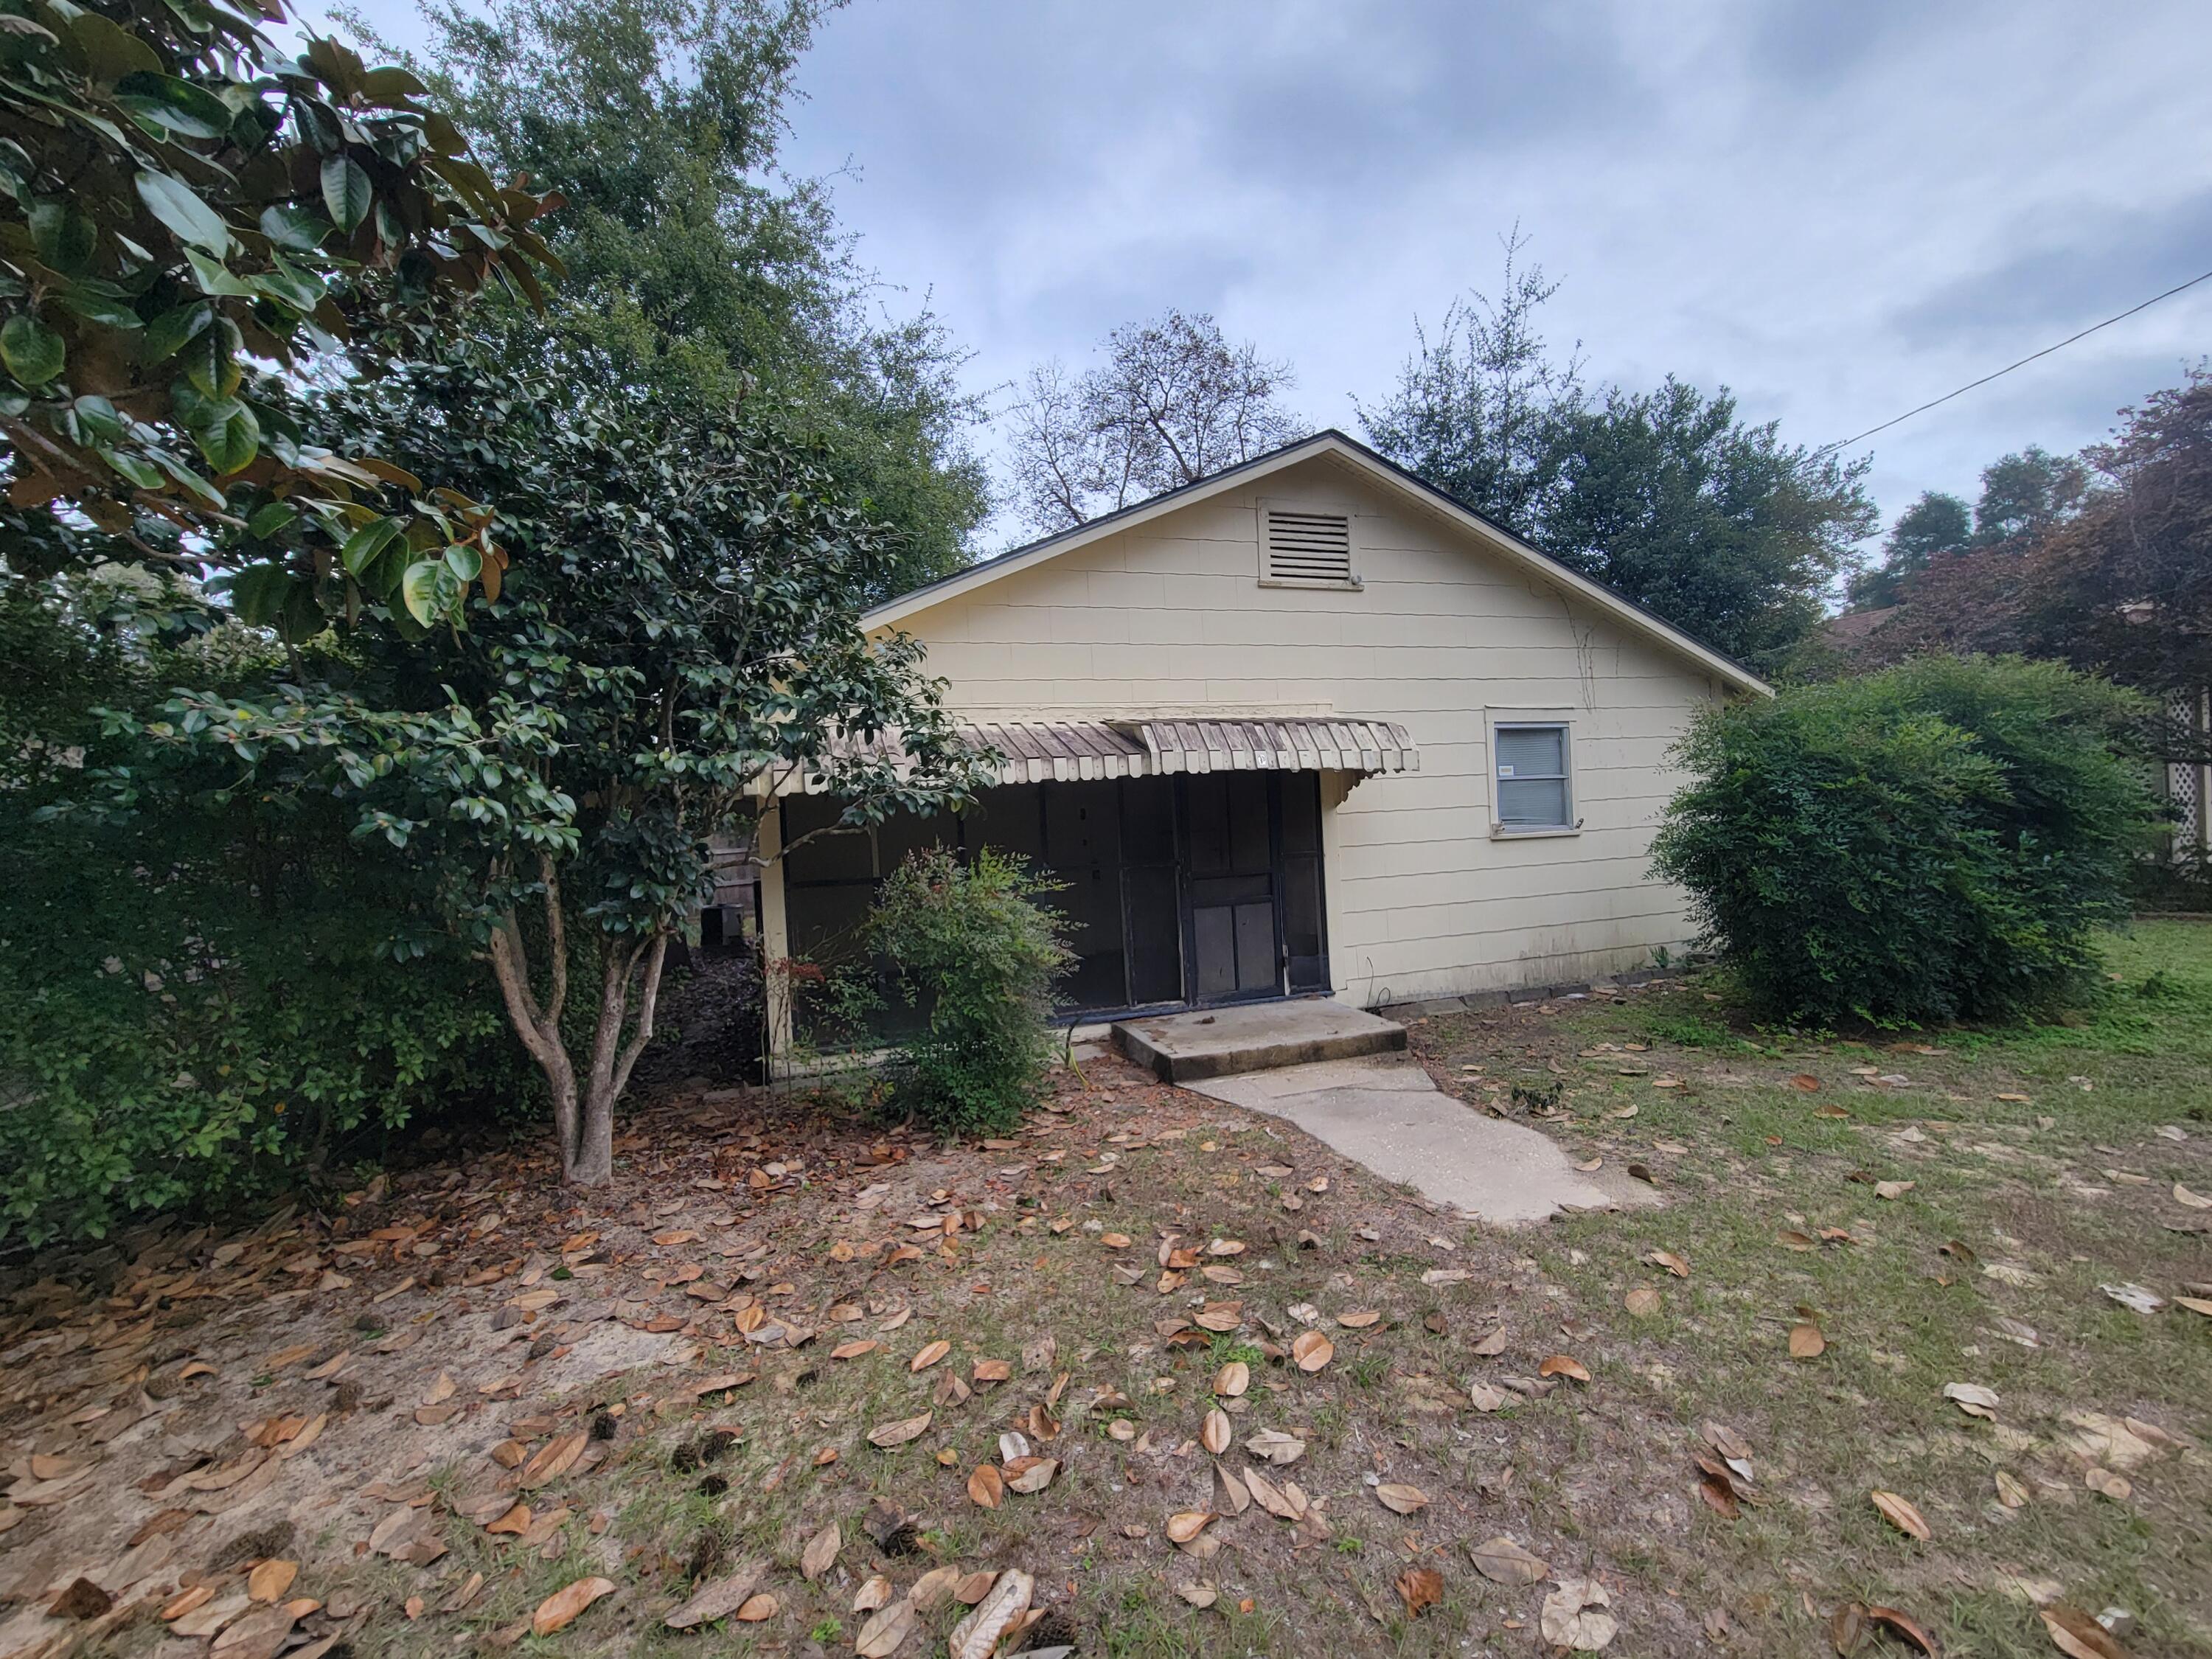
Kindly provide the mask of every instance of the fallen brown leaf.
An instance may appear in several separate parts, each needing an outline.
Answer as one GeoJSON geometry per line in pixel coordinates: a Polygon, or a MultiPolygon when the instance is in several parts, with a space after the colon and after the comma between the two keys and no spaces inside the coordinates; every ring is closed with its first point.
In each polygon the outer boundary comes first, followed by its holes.
{"type": "Polygon", "coordinates": [[[1869,1492],[1870,1499],[1879,1512],[1896,1528],[1919,1540],[1927,1542],[1932,1535],[1926,1520],[1911,1502],[1897,1493],[1878,1489],[1869,1492]]]}
{"type": "Polygon", "coordinates": [[[842,1548],[842,1532],[839,1524],[834,1522],[812,1538],[805,1547],[801,1558],[802,1577],[809,1583],[821,1577],[835,1562],[842,1548]]]}
{"type": "Polygon", "coordinates": [[[1334,1356],[1334,1346],[1328,1338],[1317,1330],[1310,1330],[1301,1334],[1292,1343],[1291,1351],[1293,1359],[1301,1370],[1310,1373],[1317,1372],[1328,1364],[1334,1356]]]}
{"type": "Polygon", "coordinates": [[[1398,1483],[1383,1483],[1375,1489],[1376,1498],[1385,1507],[1400,1515],[1412,1514],[1426,1506],[1431,1502],[1426,1493],[1416,1486],[1398,1483]]]}
{"type": "Polygon", "coordinates": [[[1556,1354],[1543,1359],[1537,1370],[1540,1377],[1564,1376],[1577,1382],[1587,1383],[1591,1381],[1591,1375],[1580,1361],[1569,1354],[1556,1354]]]}
{"type": "Polygon", "coordinates": [[[977,1466],[967,1480],[967,1493],[973,1504],[988,1510],[996,1510],[1003,1501],[1005,1481],[998,1466],[987,1462],[977,1466]]]}
{"type": "Polygon", "coordinates": [[[1441,1573],[1432,1568],[1416,1568],[1409,1567],[1396,1578],[1395,1586],[1403,1601],[1408,1617],[1417,1617],[1427,1607],[1441,1601],[1443,1585],[1441,1573]]]}
{"type": "Polygon", "coordinates": [[[909,1371],[917,1373],[937,1364],[945,1358],[951,1351],[949,1340],[939,1340],[929,1343],[914,1355],[909,1363],[909,1371]]]}
{"type": "Polygon", "coordinates": [[[1231,1420],[1225,1413],[1216,1407],[1206,1412],[1201,1429],[1201,1443],[1209,1453],[1217,1456],[1225,1452],[1231,1442],[1233,1431],[1231,1420]]]}
{"type": "Polygon", "coordinates": [[[871,1443],[881,1449],[889,1449],[913,1441],[927,1430],[933,1419],[933,1413],[925,1412],[918,1415],[883,1424],[872,1430],[867,1437],[871,1443]]]}
{"type": "Polygon", "coordinates": [[[532,1613],[530,1626],[532,1635],[544,1636],[564,1628],[599,1598],[614,1592],[617,1586],[605,1577],[591,1577],[575,1580],[546,1598],[532,1613]]]}
{"type": "Polygon", "coordinates": [[[2124,1648],[2096,1620],[2078,1609],[2064,1604],[2057,1604],[2037,1610],[2053,1646],[2070,1659],[2129,1659],[2124,1648]]]}
{"type": "Polygon", "coordinates": [[[1510,1538],[1500,1535],[1473,1547],[1470,1553],[1474,1565],[1485,1577],[1502,1584],[1519,1586],[1537,1583],[1549,1576],[1549,1565],[1510,1538]]]}

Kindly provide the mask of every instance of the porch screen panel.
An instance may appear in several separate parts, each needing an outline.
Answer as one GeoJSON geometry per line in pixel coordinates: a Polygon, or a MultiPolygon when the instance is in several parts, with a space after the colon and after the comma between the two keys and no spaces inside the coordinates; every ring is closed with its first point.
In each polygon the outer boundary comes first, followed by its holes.
{"type": "Polygon", "coordinates": [[[1325,992],[1332,988],[1328,963],[1318,777],[1309,773],[1289,773],[1281,778],[1284,925],[1287,988],[1291,992],[1325,992]]]}
{"type": "Polygon", "coordinates": [[[1139,1006],[1182,1000],[1183,994],[1173,785],[1171,778],[1154,776],[1126,780],[1121,786],[1121,827],[1122,905],[1127,966],[1127,1006],[1139,1006]]]}
{"type": "Polygon", "coordinates": [[[1076,966],[1058,985],[1055,1001],[1065,1010],[1109,1009],[1125,1006],[1127,996],[1121,880],[1121,843],[1116,782],[1100,781],[1042,785],[1044,863],[1062,890],[1045,896],[1042,902],[1061,912],[1069,923],[1068,942],[1079,957],[1076,966]]]}

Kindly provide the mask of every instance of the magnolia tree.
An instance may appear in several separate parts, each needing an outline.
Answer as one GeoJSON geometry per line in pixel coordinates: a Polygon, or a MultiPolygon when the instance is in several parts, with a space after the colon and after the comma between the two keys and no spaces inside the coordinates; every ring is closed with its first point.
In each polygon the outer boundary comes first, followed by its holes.
{"type": "Polygon", "coordinates": [[[412,644],[373,614],[347,638],[343,672],[280,686],[260,700],[181,694],[139,731],[149,761],[116,788],[333,792],[349,805],[357,833],[434,873],[449,923],[480,951],[517,1036],[547,1080],[565,1178],[589,1185],[611,1176],[612,1111],[651,1036],[667,949],[695,917],[710,882],[713,838],[750,832],[784,780],[817,777],[845,801],[848,824],[939,805],[981,783],[986,757],[963,747],[911,639],[867,639],[858,607],[888,539],[875,522],[831,498],[815,455],[749,419],[689,416],[640,399],[596,362],[532,356],[476,341],[322,400],[314,420],[332,441],[374,446],[428,483],[500,504],[499,535],[523,553],[495,599],[475,592],[457,626],[412,644]]]}
{"type": "Polygon", "coordinates": [[[500,279],[532,297],[557,262],[529,226],[559,202],[490,179],[406,69],[372,66],[338,42],[313,38],[297,58],[282,54],[258,27],[289,21],[278,0],[254,0],[246,15],[213,0],[119,0],[95,9],[61,0],[21,0],[0,18],[0,416],[9,564],[52,567],[78,551],[70,526],[97,526],[100,556],[245,570],[234,599],[241,613],[312,634],[326,609],[402,587],[416,614],[458,615],[465,584],[496,580],[504,555],[473,501],[436,494],[376,451],[318,442],[297,418],[298,374],[312,366],[362,377],[380,365],[355,343],[362,325],[429,336],[452,325],[446,302],[500,279]],[[358,538],[367,532],[384,559],[366,566],[358,538]]]}

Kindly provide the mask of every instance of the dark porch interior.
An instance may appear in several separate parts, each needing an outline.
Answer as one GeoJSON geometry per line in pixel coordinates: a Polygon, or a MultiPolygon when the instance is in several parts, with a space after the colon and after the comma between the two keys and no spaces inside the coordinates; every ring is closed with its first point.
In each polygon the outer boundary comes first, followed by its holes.
{"type": "MultiPolygon", "coordinates": [[[[984,792],[967,811],[921,817],[903,814],[871,830],[822,833],[793,847],[799,837],[835,823],[841,809],[830,797],[792,796],[782,804],[788,949],[793,960],[829,965],[850,962],[878,883],[913,850],[944,846],[967,855],[985,846],[1021,855],[1062,888],[1048,900],[1066,917],[1078,964],[1060,985],[1059,1007],[1069,1018],[1246,1000],[1328,990],[1318,774],[1310,771],[1243,770],[1099,781],[1009,785],[984,792]]],[[[887,1007],[878,1025],[888,1036],[915,1014],[887,1007]]]]}

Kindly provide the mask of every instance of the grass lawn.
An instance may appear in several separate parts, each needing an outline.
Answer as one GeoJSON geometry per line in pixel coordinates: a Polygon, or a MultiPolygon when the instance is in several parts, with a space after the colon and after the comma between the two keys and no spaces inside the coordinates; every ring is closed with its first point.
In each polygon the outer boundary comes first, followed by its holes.
{"type": "MultiPolygon", "coordinates": [[[[201,1653],[264,1652],[751,1655],[853,1654],[876,1597],[923,1599],[898,1654],[933,1655],[998,1572],[1030,1574],[1042,1618],[1023,1641],[1096,1656],[1542,1653],[1576,1584],[1585,1639],[1629,1655],[1828,1655],[1839,1607],[1893,1607],[1949,1656],[2057,1653],[2037,1605],[2128,1610],[2135,1656],[2212,1655],[2212,1320],[2175,1298],[2212,1298],[2212,924],[2161,921],[2111,940],[2109,994],[2063,1025],[1868,1043],[1759,1033],[1706,981],[1421,1021],[1415,1049],[1447,1089],[1553,1133],[1575,1155],[1643,1169],[1665,1206],[1505,1233],[1443,1215],[1267,1117],[1157,1085],[1110,1060],[1056,1074],[1050,1109],[1005,1140],[954,1149],[798,1100],[732,1104],[676,1091],[631,1122],[612,1189],[564,1194],[534,1147],[484,1155],[242,1233],[143,1234],[97,1257],[31,1263],[0,1316],[0,1453],[15,1480],[0,1524],[0,1652],[201,1653]],[[734,1581],[738,1607],[687,1632],[663,1622],[702,1585],[734,1581]],[[548,1596],[594,1577],[608,1587],[562,1627],[532,1632],[548,1596]],[[1911,1538],[1875,1509],[1871,1492],[1902,1498],[1929,1535],[1911,1538]],[[80,1575],[112,1604],[46,1612],[80,1575]],[[1503,1537],[1543,1564],[1529,1583],[1490,1552],[1503,1537]],[[2135,1312],[2103,1286],[2144,1286],[2165,1305],[2135,1312]]],[[[1911,1652],[1893,1625],[1869,1634],[1864,1652],[1911,1652]]]]}

